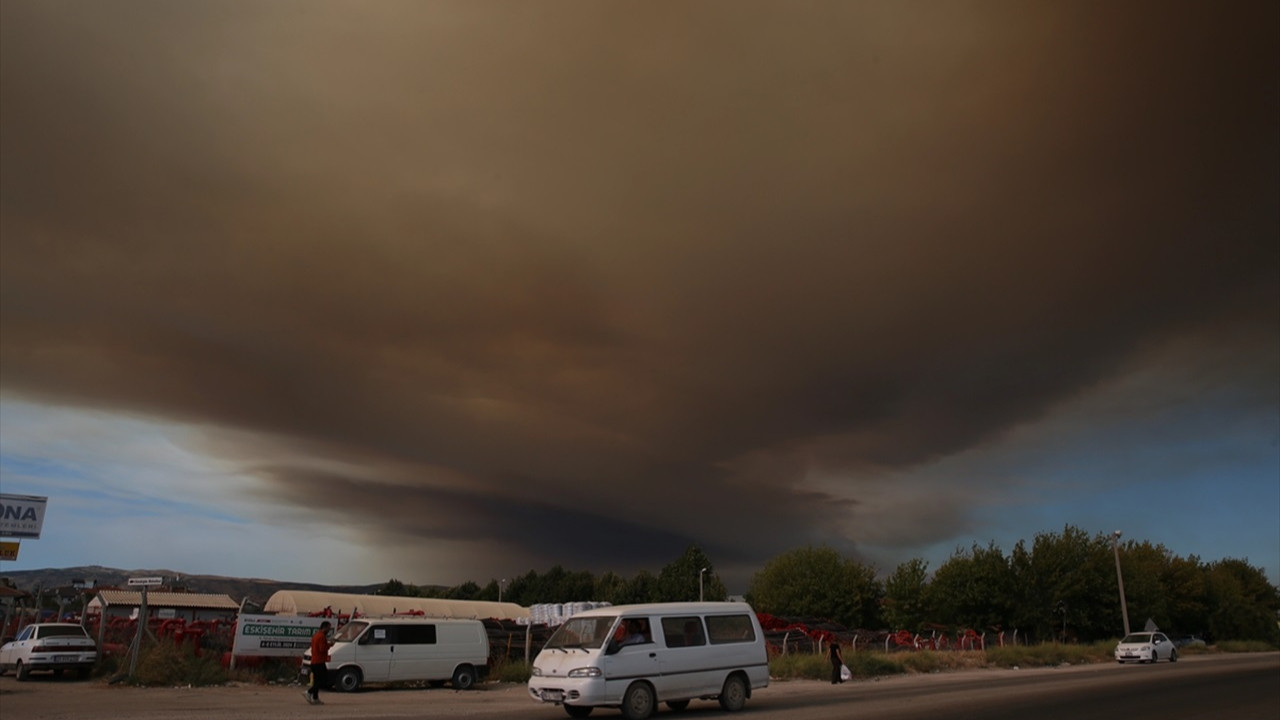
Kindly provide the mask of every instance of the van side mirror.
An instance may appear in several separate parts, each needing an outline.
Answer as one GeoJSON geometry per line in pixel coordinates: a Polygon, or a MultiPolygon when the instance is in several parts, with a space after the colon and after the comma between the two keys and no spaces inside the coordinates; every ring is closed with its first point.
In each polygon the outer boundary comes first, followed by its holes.
{"type": "Polygon", "coordinates": [[[604,653],[606,655],[616,654],[621,649],[621,645],[614,639],[610,639],[606,645],[604,653]]]}

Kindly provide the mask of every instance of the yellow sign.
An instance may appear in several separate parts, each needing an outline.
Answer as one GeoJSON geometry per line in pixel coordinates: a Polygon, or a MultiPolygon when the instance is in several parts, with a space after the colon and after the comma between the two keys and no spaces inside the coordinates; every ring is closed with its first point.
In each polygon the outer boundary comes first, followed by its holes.
{"type": "Polygon", "coordinates": [[[17,560],[20,544],[19,542],[14,542],[0,541],[0,560],[13,561],[17,560]]]}

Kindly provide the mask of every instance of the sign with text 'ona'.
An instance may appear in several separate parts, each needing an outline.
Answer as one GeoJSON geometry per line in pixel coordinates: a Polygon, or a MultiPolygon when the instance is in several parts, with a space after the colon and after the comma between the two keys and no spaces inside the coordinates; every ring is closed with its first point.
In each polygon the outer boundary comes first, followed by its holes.
{"type": "Polygon", "coordinates": [[[0,537],[9,537],[39,539],[41,531],[48,497],[18,495],[0,494],[0,537]]]}

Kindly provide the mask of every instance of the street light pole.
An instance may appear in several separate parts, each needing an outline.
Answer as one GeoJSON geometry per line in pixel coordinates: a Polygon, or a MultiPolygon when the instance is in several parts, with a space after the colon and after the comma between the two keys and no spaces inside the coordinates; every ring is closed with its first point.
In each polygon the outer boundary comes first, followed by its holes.
{"type": "Polygon", "coordinates": [[[1122,535],[1122,531],[1116,530],[1112,535],[1113,544],[1120,600],[1122,612],[1125,636],[1130,635],[1130,627],[1128,615],[1119,555],[1118,544],[1119,539],[1122,535]]]}
{"type": "Polygon", "coordinates": [[[500,580],[499,587],[498,602],[502,602],[503,587],[507,579],[503,578],[500,580]]]}
{"type": "Polygon", "coordinates": [[[704,594],[703,575],[707,572],[708,568],[703,567],[700,571],[699,576],[699,600],[701,603],[704,599],[704,594]]]}

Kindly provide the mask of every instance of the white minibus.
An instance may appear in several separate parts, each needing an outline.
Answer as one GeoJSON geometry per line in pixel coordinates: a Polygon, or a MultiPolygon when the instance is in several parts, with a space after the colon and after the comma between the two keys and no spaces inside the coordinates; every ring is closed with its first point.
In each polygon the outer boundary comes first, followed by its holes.
{"type": "Polygon", "coordinates": [[[739,711],[755,689],[767,687],[769,678],[768,656],[763,632],[754,611],[745,603],[719,602],[694,602],[614,606],[593,609],[572,616],[553,633],[535,659],[527,689],[535,701],[562,705],[571,717],[586,718],[594,707],[619,708],[627,720],[645,720],[664,702],[674,710],[684,710],[693,699],[716,699],[724,710],[739,711]]]}
{"type": "MultiPolygon", "coordinates": [[[[336,632],[327,665],[330,681],[335,689],[346,692],[357,691],[363,684],[412,681],[450,681],[455,689],[470,689],[477,681],[486,678],[489,667],[489,645],[487,629],[477,619],[415,618],[362,618],[350,621],[336,632]]],[[[303,656],[303,673],[310,665],[310,650],[303,656]]]]}

